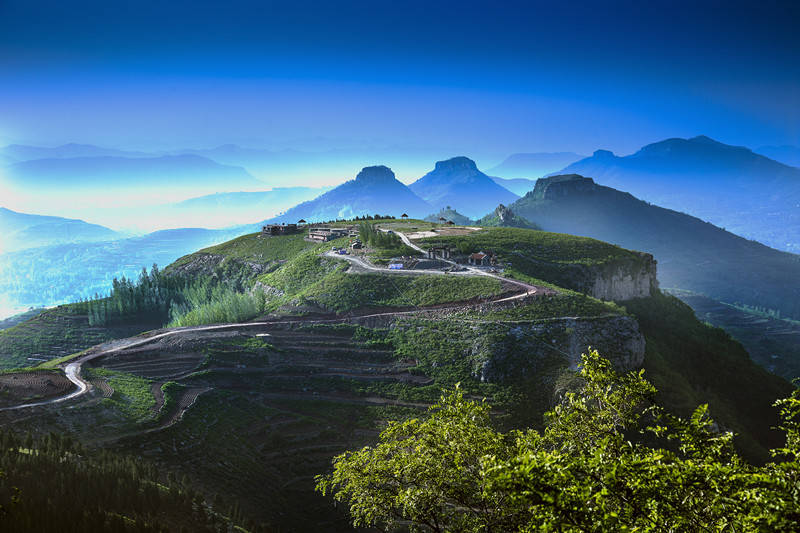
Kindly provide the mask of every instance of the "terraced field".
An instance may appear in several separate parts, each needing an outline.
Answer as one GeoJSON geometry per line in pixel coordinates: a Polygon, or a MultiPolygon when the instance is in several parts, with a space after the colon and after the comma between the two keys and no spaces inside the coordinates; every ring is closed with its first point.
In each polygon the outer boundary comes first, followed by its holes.
{"type": "Polygon", "coordinates": [[[187,475],[210,498],[239,503],[246,511],[278,531],[323,522],[329,531],[348,530],[346,519],[313,492],[313,476],[328,469],[332,455],[374,439],[382,420],[419,412],[428,404],[398,399],[391,391],[392,386],[414,387],[429,385],[433,379],[414,370],[418,361],[398,358],[391,345],[357,337],[357,326],[341,325],[321,326],[286,320],[273,323],[204,332],[188,331],[146,342],[93,359],[84,365],[83,373],[94,387],[86,396],[68,402],[59,410],[41,406],[16,413],[2,413],[0,422],[13,426],[24,419],[30,428],[31,414],[38,414],[37,431],[64,431],[79,436],[88,443],[148,456],[176,475],[187,475]],[[90,436],[81,428],[93,427],[90,436]]]}
{"type": "Polygon", "coordinates": [[[60,371],[34,371],[5,374],[0,374],[0,407],[4,407],[39,400],[46,400],[64,395],[75,389],[75,385],[60,371]]]}

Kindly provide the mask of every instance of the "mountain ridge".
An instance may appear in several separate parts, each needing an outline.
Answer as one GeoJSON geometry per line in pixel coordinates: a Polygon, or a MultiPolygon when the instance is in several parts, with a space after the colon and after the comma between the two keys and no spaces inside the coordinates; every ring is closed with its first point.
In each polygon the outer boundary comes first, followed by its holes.
{"type": "Polygon", "coordinates": [[[510,206],[512,210],[546,230],[588,236],[630,248],[652,253],[659,262],[660,279],[664,286],[689,290],[732,303],[738,302],[780,310],[783,315],[800,318],[800,256],[770,248],[765,245],[736,235],[690,215],[647,203],[626,192],[598,184],[591,178],[575,174],[540,179],[532,192],[510,206]]]}
{"type": "Polygon", "coordinates": [[[672,209],[683,211],[743,236],[758,240],[772,247],[788,251],[800,251],[800,212],[796,209],[800,202],[800,170],[756,153],[745,147],[727,145],[705,136],[699,136],[688,139],[673,138],[650,144],[627,156],[618,156],[607,150],[598,150],[591,156],[576,162],[548,176],[571,174],[590,176],[607,186],[629,192],[638,198],[672,209]]]}

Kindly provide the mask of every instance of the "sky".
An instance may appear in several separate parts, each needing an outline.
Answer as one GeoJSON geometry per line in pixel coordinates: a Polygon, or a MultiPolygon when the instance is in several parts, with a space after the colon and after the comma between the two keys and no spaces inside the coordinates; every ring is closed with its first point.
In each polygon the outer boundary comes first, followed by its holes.
{"type": "Polygon", "coordinates": [[[14,142],[50,146],[74,141],[127,149],[164,150],[234,143],[249,147],[309,150],[376,147],[441,153],[443,158],[463,153],[489,165],[514,152],[572,151],[586,155],[601,147],[623,155],[665,138],[707,135],[726,143],[751,146],[800,143],[800,34],[794,27],[800,19],[800,2],[557,2],[383,1],[355,2],[151,0],[84,1],[0,0],[0,145],[14,142]]]}

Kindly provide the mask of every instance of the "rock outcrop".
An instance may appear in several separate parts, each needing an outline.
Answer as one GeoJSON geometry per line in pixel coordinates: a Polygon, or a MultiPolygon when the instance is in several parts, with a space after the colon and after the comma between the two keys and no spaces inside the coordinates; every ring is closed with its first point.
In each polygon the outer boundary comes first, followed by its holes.
{"type": "Polygon", "coordinates": [[[472,356],[476,377],[485,382],[503,382],[539,372],[545,362],[560,361],[563,366],[575,369],[581,359],[581,355],[593,347],[610,360],[618,371],[625,372],[640,368],[644,360],[645,340],[634,318],[627,316],[612,316],[596,318],[561,318],[512,324],[497,323],[494,328],[505,328],[504,335],[483,335],[477,339],[472,356]]]}

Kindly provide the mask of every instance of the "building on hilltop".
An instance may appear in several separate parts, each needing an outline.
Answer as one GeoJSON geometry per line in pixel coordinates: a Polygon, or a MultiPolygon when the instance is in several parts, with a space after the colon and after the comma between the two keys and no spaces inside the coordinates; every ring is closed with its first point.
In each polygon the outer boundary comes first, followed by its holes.
{"type": "Polygon", "coordinates": [[[267,225],[262,227],[261,235],[270,237],[283,235],[296,234],[300,231],[297,224],[287,224],[273,224],[267,225]]]}
{"type": "Polygon", "coordinates": [[[343,237],[354,237],[358,236],[358,231],[352,226],[333,228],[329,226],[318,225],[318,226],[310,226],[306,240],[320,242],[325,242],[343,237]]]}

